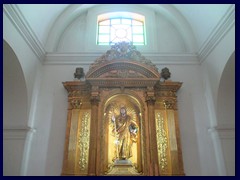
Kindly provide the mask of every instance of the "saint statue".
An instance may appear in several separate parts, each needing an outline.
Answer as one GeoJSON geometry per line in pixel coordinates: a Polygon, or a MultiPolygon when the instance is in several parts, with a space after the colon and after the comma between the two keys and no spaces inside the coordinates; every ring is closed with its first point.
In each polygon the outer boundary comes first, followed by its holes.
{"type": "Polygon", "coordinates": [[[121,107],[120,110],[120,114],[115,118],[114,114],[113,114],[111,119],[113,124],[113,128],[112,133],[116,139],[115,141],[116,149],[115,156],[113,160],[113,161],[118,160],[126,160],[132,157],[132,146],[134,142],[135,144],[137,140],[138,126],[136,122],[132,120],[132,118],[128,115],[125,107],[121,107]]]}

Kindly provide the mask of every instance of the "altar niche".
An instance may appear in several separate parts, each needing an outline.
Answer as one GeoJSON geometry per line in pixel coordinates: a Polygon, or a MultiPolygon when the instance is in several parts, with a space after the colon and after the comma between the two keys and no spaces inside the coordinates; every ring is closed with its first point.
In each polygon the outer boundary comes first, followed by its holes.
{"type": "Polygon", "coordinates": [[[168,175],[184,175],[181,146],[178,120],[177,99],[177,91],[181,86],[182,82],[174,82],[167,80],[168,76],[164,76],[164,81],[160,81],[161,75],[156,67],[151,61],[147,59],[129,43],[122,42],[113,46],[104,54],[95,61],[90,67],[85,77],[81,79],[62,83],[68,92],[68,110],[65,146],[62,175],[86,175],[90,176],[133,175],[157,176],[168,175]]]}
{"type": "Polygon", "coordinates": [[[142,146],[143,142],[141,141],[142,133],[142,109],[141,105],[138,100],[134,97],[130,95],[126,94],[118,94],[108,98],[103,108],[104,122],[104,129],[103,136],[105,136],[105,142],[101,145],[107,149],[104,159],[105,165],[105,174],[120,174],[123,172],[119,171],[119,167],[127,166],[129,171],[132,170],[132,172],[124,172],[130,174],[142,174],[142,146]]]}

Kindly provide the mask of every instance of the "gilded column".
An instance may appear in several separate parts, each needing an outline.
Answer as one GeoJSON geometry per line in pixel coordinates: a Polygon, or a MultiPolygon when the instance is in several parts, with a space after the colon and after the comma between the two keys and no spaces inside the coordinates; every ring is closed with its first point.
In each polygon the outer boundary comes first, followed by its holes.
{"type": "Polygon", "coordinates": [[[158,158],[157,144],[156,133],[156,129],[155,118],[154,107],[156,99],[155,98],[153,88],[148,88],[146,100],[148,108],[148,114],[149,130],[150,154],[150,170],[149,175],[153,176],[157,176],[159,175],[158,158]]]}
{"type": "Polygon", "coordinates": [[[99,92],[97,91],[95,91],[91,93],[91,116],[90,133],[90,141],[89,156],[89,160],[88,175],[94,176],[95,174],[96,176],[96,167],[97,149],[97,140],[98,122],[98,106],[100,98],[99,97],[99,92]]]}
{"type": "Polygon", "coordinates": [[[182,155],[180,138],[179,127],[178,123],[177,106],[177,102],[175,98],[166,98],[163,102],[165,107],[167,124],[168,124],[169,140],[171,157],[172,171],[172,175],[184,175],[183,166],[182,155]]]}

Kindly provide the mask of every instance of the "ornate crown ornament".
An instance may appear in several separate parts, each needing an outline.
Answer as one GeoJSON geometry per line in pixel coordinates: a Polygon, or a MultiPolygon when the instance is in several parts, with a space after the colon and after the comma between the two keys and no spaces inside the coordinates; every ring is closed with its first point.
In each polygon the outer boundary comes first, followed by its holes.
{"type": "Polygon", "coordinates": [[[158,70],[154,64],[149,60],[142,56],[140,52],[136,50],[136,47],[132,45],[132,42],[128,42],[122,41],[123,42],[119,42],[111,46],[111,49],[109,50],[95,61],[94,63],[90,65],[90,70],[91,70],[103,63],[115,60],[123,59],[126,60],[137,61],[147,65],[153,68],[157,71],[159,71],[158,70]]]}
{"type": "Polygon", "coordinates": [[[80,79],[83,78],[85,74],[84,73],[84,69],[81,67],[77,67],[74,74],[74,78],[80,79]]]}
{"type": "Polygon", "coordinates": [[[161,72],[161,77],[165,80],[169,79],[171,76],[171,74],[168,68],[166,67],[162,69],[161,72]]]}

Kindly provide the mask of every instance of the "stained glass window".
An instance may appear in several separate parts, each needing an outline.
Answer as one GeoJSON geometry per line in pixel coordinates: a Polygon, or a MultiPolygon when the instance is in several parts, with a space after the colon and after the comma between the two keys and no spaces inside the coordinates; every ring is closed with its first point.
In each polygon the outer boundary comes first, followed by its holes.
{"type": "Polygon", "coordinates": [[[138,20],[131,18],[116,17],[112,18],[99,21],[98,22],[98,31],[97,44],[100,45],[112,45],[118,42],[124,41],[133,43],[133,45],[145,45],[145,36],[144,25],[144,21],[138,20]]]}

